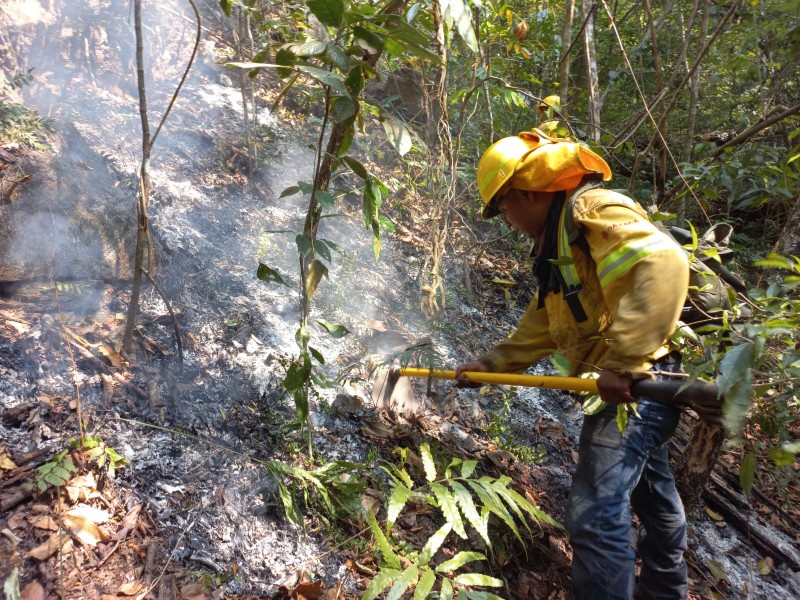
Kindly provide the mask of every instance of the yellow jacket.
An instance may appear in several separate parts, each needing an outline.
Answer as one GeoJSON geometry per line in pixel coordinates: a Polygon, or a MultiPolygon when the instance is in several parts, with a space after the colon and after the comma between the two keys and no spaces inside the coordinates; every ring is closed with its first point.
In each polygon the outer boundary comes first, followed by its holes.
{"type": "Polygon", "coordinates": [[[576,321],[561,292],[548,294],[541,309],[537,309],[538,299],[534,298],[511,336],[479,359],[496,372],[521,372],[538,360],[556,351],[570,359],[572,375],[590,371],[606,369],[636,378],[645,377],[652,361],[670,352],[667,338],[674,332],[688,290],[689,270],[686,254],[671,238],[657,229],[640,206],[624,195],[604,189],[592,189],[581,194],[572,205],[574,222],[588,244],[588,254],[577,245],[570,245],[574,264],[583,286],[578,296],[588,318],[580,324],[576,321]]]}

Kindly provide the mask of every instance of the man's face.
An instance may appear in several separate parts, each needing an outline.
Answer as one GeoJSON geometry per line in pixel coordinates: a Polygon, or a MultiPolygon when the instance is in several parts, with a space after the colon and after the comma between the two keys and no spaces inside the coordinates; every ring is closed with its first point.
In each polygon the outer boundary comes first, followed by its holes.
{"type": "Polygon", "coordinates": [[[527,236],[533,238],[537,238],[541,236],[544,230],[547,216],[554,196],[553,192],[534,192],[517,190],[512,188],[498,201],[497,206],[507,224],[527,236]]]}

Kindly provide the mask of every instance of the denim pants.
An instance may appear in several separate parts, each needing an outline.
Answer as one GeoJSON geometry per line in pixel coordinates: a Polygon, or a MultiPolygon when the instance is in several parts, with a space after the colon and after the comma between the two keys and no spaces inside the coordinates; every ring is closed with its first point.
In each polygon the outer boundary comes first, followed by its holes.
{"type": "MultiPolygon", "coordinates": [[[[616,423],[616,406],[609,406],[601,412],[585,418],[579,441],[579,460],[570,491],[566,514],[566,524],[573,550],[572,579],[572,599],[577,600],[632,600],[635,589],[635,556],[631,536],[631,505],[643,525],[645,535],[637,544],[642,566],[637,598],[649,600],[685,599],[688,588],[686,564],[683,555],[687,547],[685,514],[669,467],[667,443],[677,426],[680,414],[677,409],[640,397],[638,407],[640,418],[631,412],[626,431],[621,435],[616,423]]],[[[677,372],[681,366],[659,364],[657,369],[677,372]]]]}

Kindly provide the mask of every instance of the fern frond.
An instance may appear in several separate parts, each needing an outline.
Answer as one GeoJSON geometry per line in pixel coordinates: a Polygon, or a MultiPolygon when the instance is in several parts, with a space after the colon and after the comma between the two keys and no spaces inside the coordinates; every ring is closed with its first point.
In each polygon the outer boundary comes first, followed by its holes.
{"type": "Polygon", "coordinates": [[[491,480],[491,478],[481,478],[481,482],[491,487],[498,496],[503,499],[506,503],[516,515],[519,521],[523,523],[529,533],[531,533],[531,529],[523,512],[513,497],[509,492],[507,485],[511,482],[510,478],[504,476],[495,480],[491,480]]]}
{"type": "Polygon", "coordinates": [[[412,490],[402,485],[395,485],[392,490],[387,509],[387,531],[391,530],[392,527],[407,501],[413,494],[412,490]]]}
{"type": "Polygon", "coordinates": [[[373,600],[400,576],[403,572],[399,570],[383,568],[377,573],[365,591],[361,600],[373,600]]]}
{"type": "Polygon", "coordinates": [[[462,539],[467,539],[466,531],[455,499],[451,492],[441,484],[431,484],[430,489],[434,494],[438,504],[447,521],[452,524],[454,532],[462,539]]]}
{"type": "Polygon", "coordinates": [[[503,521],[512,531],[523,546],[524,542],[516,525],[513,518],[502,502],[499,496],[490,486],[479,481],[467,480],[467,483],[480,499],[484,507],[503,521]]]}
{"type": "Polygon", "coordinates": [[[428,564],[433,557],[440,548],[453,528],[452,523],[446,523],[429,538],[419,555],[419,563],[424,566],[428,564]]]}
{"type": "Polygon", "coordinates": [[[458,482],[452,480],[448,482],[453,491],[458,504],[468,521],[477,531],[489,546],[492,546],[488,535],[488,530],[487,521],[481,517],[470,494],[466,488],[458,482]]]}
{"type": "Polygon", "coordinates": [[[430,570],[426,570],[420,578],[414,593],[413,600],[424,600],[429,594],[436,580],[436,575],[434,571],[430,570]]]}
{"type": "Polygon", "coordinates": [[[476,573],[464,573],[466,574],[461,574],[455,577],[453,581],[458,585],[471,586],[498,587],[503,587],[505,583],[501,580],[487,575],[476,573]]]}
{"type": "Polygon", "coordinates": [[[424,443],[420,445],[420,454],[427,481],[430,483],[436,480],[437,477],[435,464],[430,449],[429,444],[424,443]]]}
{"type": "Polygon", "coordinates": [[[487,560],[484,554],[477,552],[463,551],[456,554],[453,558],[442,563],[436,567],[436,571],[440,573],[446,573],[451,571],[455,571],[464,565],[479,560],[487,560]]]}
{"type": "MultiPolygon", "coordinates": [[[[372,511],[367,511],[366,517],[368,522],[375,537],[382,555],[384,562],[392,568],[399,569],[401,565],[400,559],[393,549],[391,545],[381,529],[375,516],[372,511]]],[[[385,588],[380,588],[379,593],[385,588]]]]}
{"type": "Polygon", "coordinates": [[[468,460],[463,462],[461,470],[461,477],[465,479],[469,478],[473,473],[477,465],[477,461],[473,460],[468,460]]]}
{"type": "Polygon", "coordinates": [[[385,600],[399,600],[408,589],[418,581],[419,573],[418,567],[416,565],[412,564],[396,579],[391,589],[387,595],[385,600]]]}
{"type": "Polygon", "coordinates": [[[489,592],[481,591],[462,590],[462,591],[466,598],[466,600],[505,600],[501,597],[496,595],[489,592]]]}
{"type": "Polygon", "coordinates": [[[541,522],[547,523],[560,529],[564,529],[562,525],[556,521],[537,506],[533,504],[513,489],[507,488],[508,493],[524,511],[528,513],[537,524],[541,522]]]}

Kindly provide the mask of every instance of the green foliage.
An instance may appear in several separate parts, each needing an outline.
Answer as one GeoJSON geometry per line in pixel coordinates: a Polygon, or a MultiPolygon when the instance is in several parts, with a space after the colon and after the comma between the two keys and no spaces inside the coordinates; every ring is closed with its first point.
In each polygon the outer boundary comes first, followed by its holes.
{"type": "MultiPolygon", "coordinates": [[[[719,373],[716,382],[724,398],[723,413],[728,436],[741,441],[745,428],[757,426],[766,442],[756,448],[755,459],[763,455],[770,457],[775,470],[792,463],[800,447],[790,436],[800,420],[800,404],[796,391],[800,382],[800,351],[797,346],[797,332],[800,328],[800,297],[797,292],[800,281],[800,258],[771,254],[755,265],[777,270],[781,278],[764,289],[751,289],[752,316],[745,320],[734,321],[726,314],[719,330],[705,337],[702,348],[696,348],[691,367],[691,377],[719,373]]],[[[740,473],[743,488],[749,491],[753,484],[754,459],[745,454],[740,473]]]]}
{"type": "Polygon", "coordinates": [[[487,547],[491,549],[490,521],[492,517],[509,529],[524,546],[520,523],[531,535],[531,522],[536,525],[543,523],[559,527],[558,523],[512,488],[509,477],[475,477],[476,461],[455,459],[446,464],[438,462],[427,443],[422,443],[418,449],[423,468],[424,484],[418,485],[406,467],[409,450],[401,449],[401,463],[381,467],[389,477],[391,490],[387,505],[386,530],[382,529],[372,512],[367,516],[379,553],[380,568],[362,597],[367,600],[375,598],[390,586],[387,598],[399,598],[411,588],[415,588],[414,599],[428,598],[437,580],[441,579],[440,597],[453,597],[452,590],[456,589],[468,597],[497,598],[491,593],[470,591],[472,587],[503,587],[503,580],[475,571],[460,571],[467,565],[486,560],[485,553],[473,551],[458,551],[448,560],[439,560],[439,553],[455,532],[455,537],[467,540],[467,523],[476,531],[487,547]],[[399,516],[411,500],[416,504],[431,505],[439,510],[441,524],[420,549],[405,547],[392,542],[391,532],[399,516]]]}
{"type": "Polygon", "coordinates": [[[516,395],[515,391],[510,390],[502,394],[500,409],[492,412],[490,421],[487,427],[487,432],[498,447],[510,453],[520,460],[530,463],[536,463],[544,458],[545,452],[540,448],[533,448],[526,444],[516,442],[508,424],[512,415],[513,402],[516,395]]]}
{"type": "MultiPolygon", "coordinates": [[[[44,118],[35,111],[23,105],[8,101],[6,90],[0,82],[0,144],[17,143],[38,150],[49,148],[49,144],[45,140],[45,133],[52,131],[52,125],[50,120],[44,118]]],[[[9,77],[5,82],[11,89],[20,89],[30,84],[34,79],[32,67],[24,73],[17,73],[9,77]]]]}
{"type": "Polygon", "coordinates": [[[117,470],[130,464],[127,460],[120,455],[103,440],[99,437],[91,436],[85,436],[82,438],[77,438],[70,441],[68,447],[82,452],[85,458],[99,469],[105,469],[108,477],[113,478],[117,470]]]}
{"type": "Polygon", "coordinates": [[[65,449],[57,454],[54,458],[37,469],[36,484],[38,490],[42,493],[46,491],[51,487],[59,488],[64,486],[71,478],[76,469],[71,459],[67,457],[70,449],[65,449]]]}
{"type": "Polygon", "coordinates": [[[303,514],[305,510],[317,507],[321,509],[319,516],[325,521],[339,520],[348,521],[361,512],[360,499],[366,486],[360,474],[366,470],[363,464],[344,461],[332,461],[312,469],[307,469],[277,461],[270,461],[266,467],[278,482],[278,493],[286,516],[294,525],[305,529],[303,514]]]}

